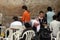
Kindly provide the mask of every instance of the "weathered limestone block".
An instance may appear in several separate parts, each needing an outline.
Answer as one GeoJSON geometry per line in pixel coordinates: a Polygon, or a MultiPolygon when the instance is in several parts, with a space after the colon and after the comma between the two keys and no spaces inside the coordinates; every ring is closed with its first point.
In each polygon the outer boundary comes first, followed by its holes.
{"type": "Polygon", "coordinates": [[[4,22],[3,24],[6,23],[4,24],[9,23],[12,21],[12,17],[15,16],[21,16],[23,12],[22,7],[22,5],[27,5],[29,12],[30,10],[31,16],[31,17],[35,17],[39,15],[39,11],[42,10],[46,13],[47,10],[46,10],[48,6],[50,6],[54,9],[53,10],[57,11],[56,12],[60,10],[60,0],[0,0],[0,13],[3,13],[4,17],[3,23],[4,22]]]}

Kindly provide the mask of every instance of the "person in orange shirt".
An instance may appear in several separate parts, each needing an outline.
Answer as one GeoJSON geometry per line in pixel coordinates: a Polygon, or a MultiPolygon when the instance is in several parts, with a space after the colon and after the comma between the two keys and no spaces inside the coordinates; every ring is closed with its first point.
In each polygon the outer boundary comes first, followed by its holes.
{"type": "Polygon", "coordinates": [[[30,21],[30,13],[27,8],[28,7],[24,5],[23,7],[22,5],[22,9],[24,9],[24,11],[22,17],[22,22],[25,23],[29,23],[30,21]]]}

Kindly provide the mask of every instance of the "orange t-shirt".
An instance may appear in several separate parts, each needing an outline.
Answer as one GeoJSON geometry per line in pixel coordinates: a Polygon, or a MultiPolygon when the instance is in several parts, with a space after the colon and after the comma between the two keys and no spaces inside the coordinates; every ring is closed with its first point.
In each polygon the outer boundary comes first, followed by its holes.
{"type": "Polygon", "coordinates": [[[25,10],[25,12],[23,14],[22,18],[22,22],[30,22],[30,13],[29,12],[25,10]]]}

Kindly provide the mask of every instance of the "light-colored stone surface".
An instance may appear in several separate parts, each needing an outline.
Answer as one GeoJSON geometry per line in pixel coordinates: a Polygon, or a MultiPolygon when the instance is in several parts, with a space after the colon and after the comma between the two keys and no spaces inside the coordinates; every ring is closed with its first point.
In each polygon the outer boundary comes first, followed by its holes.
{"type": "Polygon", "coordinates": [[[21,5],[27,5],[28,8],[31,13],[31,17],[39,16],[38,15],[40,10],[43,10],[44,12],[48,11],[46,10],[48,6],[51,6],[56,12],[60,10],[60,0],[0,0],[0,13],[3,13],[4,17],[3,21],[4,20],[3,22],[6,23],[8,23],[12,21],[12,16],[18,15],[16,16],[18,16],[22,15],[23,11],[21,7],[23,6],[21,5]]]}

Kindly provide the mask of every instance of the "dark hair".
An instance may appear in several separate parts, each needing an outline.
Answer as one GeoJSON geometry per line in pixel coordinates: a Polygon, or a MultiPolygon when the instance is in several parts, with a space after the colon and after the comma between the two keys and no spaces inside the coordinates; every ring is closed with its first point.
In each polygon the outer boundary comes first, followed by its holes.
{"type": "Polygon", "coordinates": [[[57,16],[57,20],[60,21],[60,12],[58,12],[57,16]]]}
{"type": "Polygon", "coordinates": [[[16,16],[13,17],[14,21],[18,21],[18,17],[16,16]]]}
{"type": "Polygon", "coordinates": [[[52,8],[50,7],[47,8],[48,11],[52,11],[52,8]]]}
{"type": "Polygon", "coordinates": [[[25,5],[23,5],[22,8],[23,9],[27,10],[27,6],[25,5]]]}
{"type": "Polygon", "coordinates": [[[24,24],[26,28],[30,28],[32,26],[28,23],[26,23],[24,24]]]}
{"type": "Polygon", "coordinates": [[[0,24],[1,27],[3,25],[1,24],[0,24]]]}
{"type": "Polygon", "coordinates": [[[56,15],[54,15],[53,18],[53,20],[56,20],[56,15]]]}
{"type": "Polygon", "coordinates": [[[45,14],[44,13],[43,11],[40,11],[39,14],[41,13],[45,14]]]}

